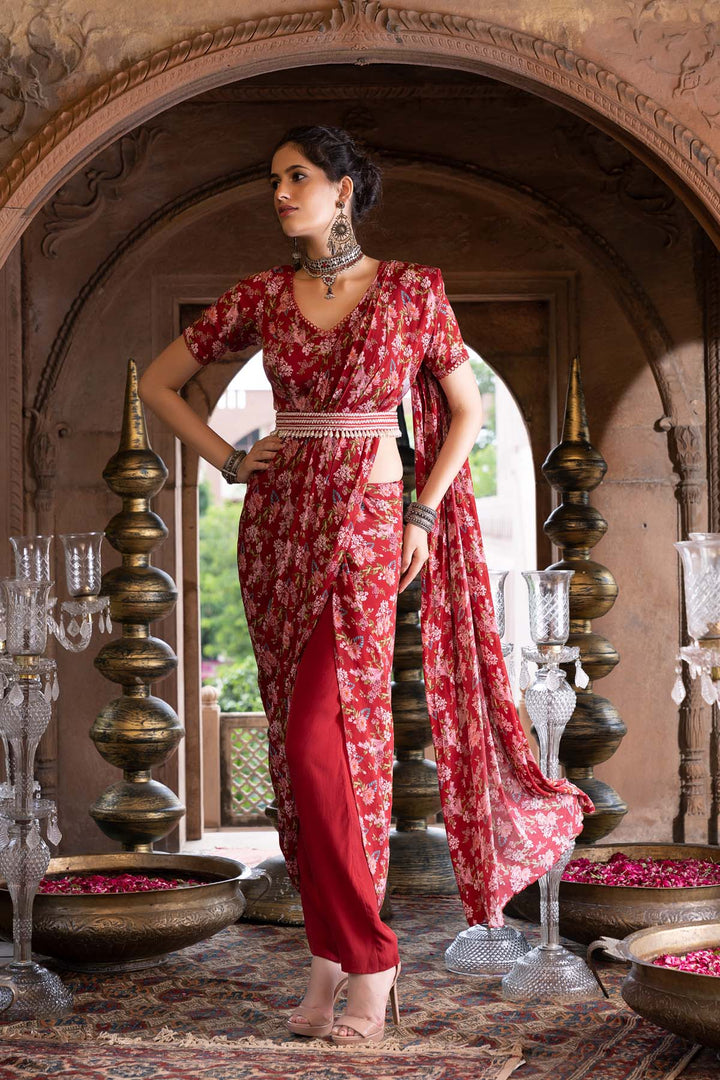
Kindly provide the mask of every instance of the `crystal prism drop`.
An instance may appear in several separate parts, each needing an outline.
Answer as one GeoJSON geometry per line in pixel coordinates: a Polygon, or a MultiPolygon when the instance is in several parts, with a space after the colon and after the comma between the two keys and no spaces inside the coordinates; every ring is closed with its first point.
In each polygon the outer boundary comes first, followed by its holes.
{"type": "Polygon", "coordinates": [[[109,610],[109,608],[106,617],[106,629],[108,633],[112,633],[112,625],[109,610]]]}
{"type": "Polygon", "coordinates": [[[42,692],[42,696],[43,696],[47,704],[50,705],[52,700],[52,689],[50,681],[47,681],[42,692]]]}
{"type": "Polygon", "coordinates": [[[578,658],[575,663],[575,686],[582,690],[589,685],[589,677],[587,673],[583,668],[580,659],[578,658]]]}
{"type": "Polygon", "coordinates": [[[33,850],[38,847],[41,840],[38,827],[36,822],[34,822],[27,836],[27,845],[29,849],[33,850]]]}
{"type": "Polygon", "coordinates": [[[684,683],[680,674],[678,674],[671,692],[671,697],[675,704],[679,706],[685,698],[686,694],[684,683]]]}
{"type": "Polygon", "coordinates": [[[67,632],[71,635],[76,635],[80,632],[80,627],[77,622],[75,618],[72,618],[67,628],[67,632]]]}
{"type": "Polygon", "coordinates": [[[59,684],[57,674],[56,672],[53,679],[52,688],[52,692],[51,694],[53,702],[57,700],[59,696],[59,684]]]}
{"type": "Polygon", "coordinates": [[[711,705],[715,703],[716,697],[715,688],[708,673],[704,672],[701,676],[701,693],[704,701],[711,705]]]}
{"type": "Polygon", "coordinates": [[[19,684],[15,682],[8,696],[8,699],[11,705],[20,706],[23,702],[23,695],[22,690],[19,684]]]}
{"type": "Polygon", "coordinates": [[[57,818],[53,816],[49,820],[47,828],[47,836],[48,840],[52,845],[56,845],[60,843],[62,836],[58,826],[57,818]]]}
{"type": "Polygon", "coordinates": [[[105,633],[105,627],[104,616],[101,610],[98,617],[98,626],[100,633],[105,633]]]}

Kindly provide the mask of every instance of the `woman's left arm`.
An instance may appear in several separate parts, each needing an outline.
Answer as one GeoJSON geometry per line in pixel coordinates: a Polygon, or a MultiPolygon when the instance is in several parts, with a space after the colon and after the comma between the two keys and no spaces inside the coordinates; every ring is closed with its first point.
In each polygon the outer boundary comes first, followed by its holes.
{"type": "MultiPolygon", "coordinates": [[[[436,510],[444,495],[469,455],[481,428],[483,417],[482,401],[470,363],[466,360],[439,382],[447,400],[451,415],[451,420],[447,436],[422,490],[417,496],[417,501],[436,510]]],[[[403,592],[417,574],[428,557],[428,533],[418,526],[407,524],[404,530],[399,592],[403,592]]]]}

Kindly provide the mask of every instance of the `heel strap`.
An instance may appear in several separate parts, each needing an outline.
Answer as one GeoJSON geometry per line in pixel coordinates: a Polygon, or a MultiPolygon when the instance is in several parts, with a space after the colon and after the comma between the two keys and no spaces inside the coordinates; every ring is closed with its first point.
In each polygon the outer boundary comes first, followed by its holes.
{"type": "MultiPolygon", "coordinates": [[[[337,1018],[334,1022],[333,1027],[346,1027],[357,1033],[360,1037],[365,1038],[376,1033],[381,1030],[383,1025],[375,1025],[370,1019],[353,1016],[348,1014],[337,1018]]],[[[337,1036],[341,1038],[348,1038],[348,1036],[337,1036]]]]}

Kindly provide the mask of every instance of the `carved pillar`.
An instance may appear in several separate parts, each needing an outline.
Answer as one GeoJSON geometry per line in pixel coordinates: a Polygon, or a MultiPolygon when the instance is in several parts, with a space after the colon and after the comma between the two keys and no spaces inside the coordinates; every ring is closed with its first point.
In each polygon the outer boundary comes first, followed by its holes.
{"type": "MultiPolygon", "coordinates": [[[[589,493],[601,483],[607,468],[602,455],[591,445],[580,375],[579,359],[575,358],[571,365],[562,440],[549,454],[542,468],[547,481],[561,493],[562,501],[545,523],[545,532],[561,550],[562,558],[548,569],[569,569],[575,571],[570,590],[570,630],[568,644],[579,647],[584,667],[591,680],[585,689],[575,688],[577,695],[576,707],[562,737],[559,756],[569,779],[591,797],[595,805],[595,813],[586,817],[578,842],[589,844],[610,833],[627,812],[627,805],[612,787],[594,776],[594,767],[612,756],[627,730],[615,707],[608,700],[594,693],[593,682],[609,673],[619,661],[618,653],[606,639],[592,630],[592,620],[605,614],[615,604],[617,585],[611,572],[604,566],[590,559],[590,551],[607,531],[607,523],[601,514],[589,504],[589,493]]],[[[574,667],[567,666],[568,681],[573,677],[574,667]]]]}
{"type": "MultiPolygon", "coordinates": [[[[704,323],[706,416],[707,440],[707,475],[710,531],[720,531],[720,253],[703,233],[702,275],[704,323]]],[[[709,839],[712,843],[720,843],[720,711],[716,705],[712,710],[710,757],[711,804],[710,810],[709,839]]]]}
{"type": "MultiPolygon", "coordinates": [[[[709,709],[702,699],[699,680],[689,679],[687,665],[683,664],[683,678],[686,690],[686,697],[679,707],[680,793],[679,813],[674,822],[674,838],[676,842],[706,843],[708,839],[708,761],[707,742],[710,725],[709,709]]],[[[685,539],[691,531],[704,531],[703,490],[705,479],[704,451],[700,430],[690,426],[674,426],[668,433],[670,454],[678,479],[675,490],[678,507],[678,535],[685,539]]],[[[684,605],[681,601],[678,614],[680,639],[683,644],[688,643],[684,605]]],[[[678,595],[682,598],[682,578],[678,564],[678,595]]]]}

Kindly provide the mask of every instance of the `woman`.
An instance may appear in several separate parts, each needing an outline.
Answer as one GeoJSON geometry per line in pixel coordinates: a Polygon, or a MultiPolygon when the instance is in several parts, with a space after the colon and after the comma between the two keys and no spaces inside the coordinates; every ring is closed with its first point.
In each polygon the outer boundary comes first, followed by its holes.
{"type": "Polygon", "coordinates": [[[269,728],[271,774],[277,799],[280,840],[290,876],[300,890],[312,960],[307,994],[287,1026],[300,1035],[330,1035],[336,1043],[382,1039],[388,994],[394,992],[399,968],[396,935],[378,918],[387,876],[392,770],[390,679],[397,596],[423,571],[423,663],[448,839],[468,921],[502,926],[502,908],[510,896],[545,872],[580,830],[588,799],[567,783],[546,781],[533,760],[513,706],[492,609],[468,462],[481,422],[481,401],[462,339],[437,268],[363,255],[352,229],[380,197],[380,173],[340,128],[302,127],[287,132],[273,152],[269,178],[275,212],[301,267],[278,266],[241,280],[156,358],[140,382],[141,397],[171,429],[232,481],[248,484],[237,538],[239,576],[269,728]],[[200,365],[253,344],[262,345],[265,370],[273,388],[278,426],[243,456],[204,424],[177,393],[200,365]],[[395,440],[397,407],[409,386],[412,392],[418,500],[402,515],[402,466],[395,440]],[[332,1006],[347,982],[347,1010],[335,1022],[332,1006]]]}

